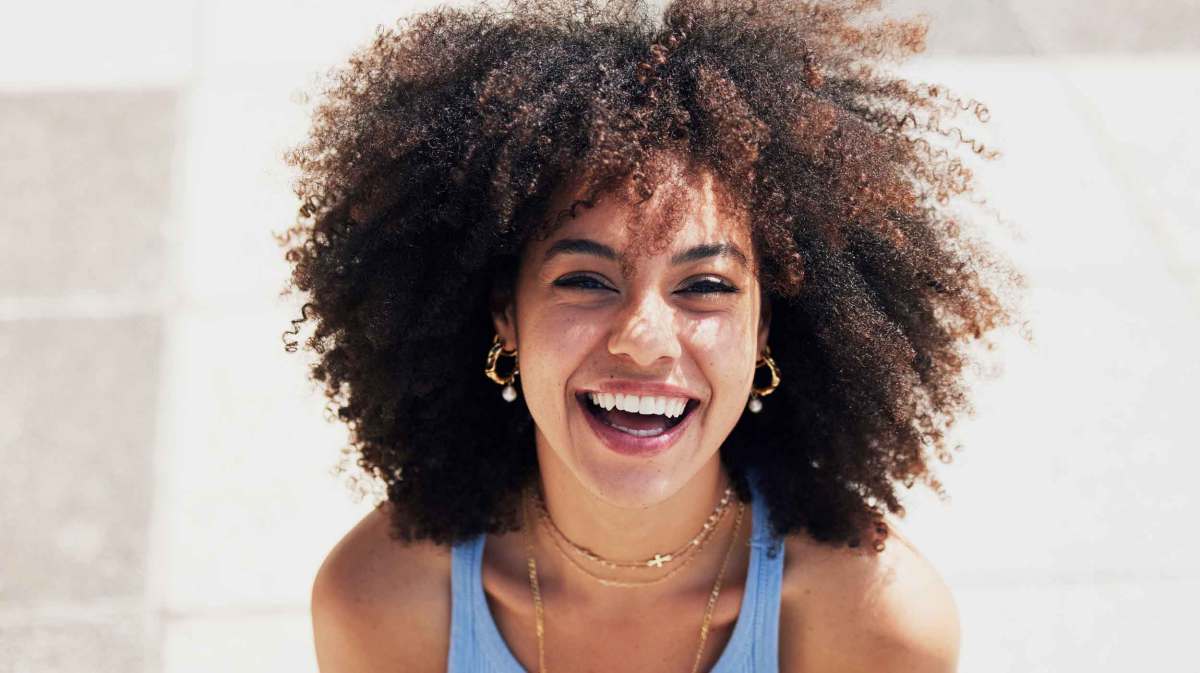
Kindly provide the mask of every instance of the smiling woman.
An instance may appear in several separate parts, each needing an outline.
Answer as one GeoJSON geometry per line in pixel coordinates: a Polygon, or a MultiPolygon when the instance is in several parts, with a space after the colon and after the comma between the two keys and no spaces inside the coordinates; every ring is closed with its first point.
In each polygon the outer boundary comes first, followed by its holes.
{"type": "MultiPolygon", "coordinates": [[[[751,233],[743,217],[717,209],[711,174],[701,177],[674,176],[636,210],[629,205],[634,196],[604,198],[524,248],[512,290],[505,295],[501,285],[494,294],[496,332],[519,353],[523,394],[534,421],[539,466],[552,510],[564,496],[554,490],[591,492],[615,510],[604,517],[626,532],[645,525],[645,511],[674,496],[703,508],[711,505],[710,495],[725,486],[717,453],[746,408],[758,354],[766,348],[768,329],[753,257],[751,233]],[[610,410],[587,402],[591,393],[612,397],[610,410]],[[676,423],[665,416],[668,403],[683,414],[676,423]],[[695,498],[681,497],[684,486],[698,489],[695,498]],[[637,213],[652,225],[632,226],[637,213]],[[654,231],[659,238],[646,242],[646,231],[654,231]]],[[[671,537],[665,531],[646,531],[648,544],[671,537]]],[[[570,194],[552,201],[552,211],[576,197],[570,194]]],[[[660,154],[659,161],[674,160],[681,173],[681,160],[660,154]]],[[[670,527],[688,519],[666,519],[662,522],[670,527]]]]}
{"type": "Polygon", "coordinates": [[[953,671],[960,637],[953,599],[934,569],[885,520],[903,513],[896,488],[920,481],[940,492],[931,462],[949,459],[944,432],[969,405],[962,382],[966,344],[1015,319],[1002,291],[1020,288],[1022,278],[961,229],[965,223],[950,207],[972,188],[971,173],[954,155],[954,138],[983,154],[976,141],[946,131],[946,120],[966,110],[986,114],[935,86],[910,84],[879,71],[878,60],[920,51],[924,26],[902,21],[865,22],[869,1],[677,0],[653,26],[641,1],[550,0],[427,12],[379,35],[337,75],[317,109],[311,139],[289,155],[299,169],[300,220],[284,239],[294,287],[309,296],[287,348],[308,318],[317,322],[305,344],[320,356],[311,369],[351,432],[359,466],[387,489],[387,498],[332,550],[313,586],[314,633],[322,671],[676,671],[953,671]]]}

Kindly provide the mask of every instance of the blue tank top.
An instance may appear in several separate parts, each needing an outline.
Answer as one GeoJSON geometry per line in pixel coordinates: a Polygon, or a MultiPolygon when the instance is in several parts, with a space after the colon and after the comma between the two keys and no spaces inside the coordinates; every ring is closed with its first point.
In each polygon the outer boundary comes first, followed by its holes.
{"type": "MultiPolygon", "coordinates": [[[[752,505],[751,511],[752,527],[748,571],[739,614],[732,633],[711,673],[777,673],[779,615],[784,548],[781,540],[771,534],[764,501],[751,479],[752,505]]],[[[449,650],[448,673],[526,673],[505,642],[490,612],[483,588],[481,571],[485,534],[452,546],[452,619],[449,650]]]]}

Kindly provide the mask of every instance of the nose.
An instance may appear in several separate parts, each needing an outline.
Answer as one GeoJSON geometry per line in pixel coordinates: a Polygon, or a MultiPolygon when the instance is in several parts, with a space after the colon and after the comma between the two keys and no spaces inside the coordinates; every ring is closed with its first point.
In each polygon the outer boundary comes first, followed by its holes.
{"type": "Polygon", "coordinates": [[[661,359],[674,360],[681,355],[681,347],[675,324],[675,310],[654,291],[647,291],[633,301],[619,314],[608,344],[609,351],[616,355],[626,355],[639,365],[646,367],[654,365],[661,359]]]}

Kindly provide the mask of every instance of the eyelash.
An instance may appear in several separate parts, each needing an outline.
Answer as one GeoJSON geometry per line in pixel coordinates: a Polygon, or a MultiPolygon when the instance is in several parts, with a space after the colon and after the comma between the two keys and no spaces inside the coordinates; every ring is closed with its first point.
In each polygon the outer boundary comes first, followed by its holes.
{"type": "MultiPolygon", "coordinates": [[[[573,288],[582,290],[601,289],[610,289],[598,280],[590,276],[574,276],[555,281],[555,286],[573,288]],[[594,287],[586,287],[582,281],[589,281],[597,285],[594,287]]],[[[701,279],[690,285],[685,291],[690,291],[698,286],[708,286],[715,289],[698,292],[702,294],[735,293],[739,292],[738,288],[725,282],[709,279],[701,279]]]]}

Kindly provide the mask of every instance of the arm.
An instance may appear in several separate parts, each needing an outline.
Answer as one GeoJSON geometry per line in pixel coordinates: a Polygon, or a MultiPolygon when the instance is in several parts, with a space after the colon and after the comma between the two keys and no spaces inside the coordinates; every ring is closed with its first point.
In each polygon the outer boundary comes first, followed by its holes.
{"type": "Polygon", "coordinates": [[[904,538],[897,534],[888,538],[885,551],[879,555],[861,550],[834,549],[823,545],[797,545],[793,556],[795,584],[781,614],[781,671],[814,673],[953,673],[957,671],[961,634],[958,609],[950,589],[929,562],[904,538]]]}
{"type": "Polygon", "coordinates": [[[373,511],[329,553],[313,582],[311,608],[314,643],[319,673],[366,673],[406,671],[417,673],[441,673],[446,671],[450,620],[449,554],[431,543],[406,545],[388,538],[386,517],[373,511]]]}
{"type": "Polygon", "coordinates": [[[355,673],[373,670],[370,653],[371,629],[362,606],[356,606],[351,592],[345,584],[345,577],[339,577],[332,555],[322,566],[313,583],[311,604],[312,626],[318,669],[322,673],[355,673]]]}
{"type": "Polygon", "coordinates": [[[888,673],[953,673],[957,672],[961,635],[960,622],[956,604],[947,586],[938,578],[925,578],[925,582],[915,582],[903,587],[898,587],[893,594],[884,598],[878,629],[870,635],[871,646],[864,649],[859,664],[852,670],[865,672],[888,673]]]}

